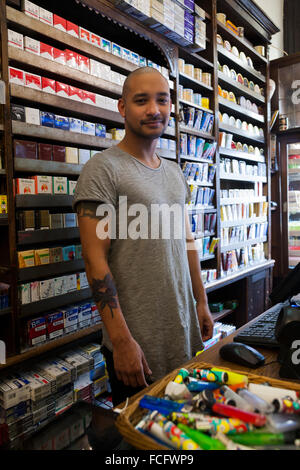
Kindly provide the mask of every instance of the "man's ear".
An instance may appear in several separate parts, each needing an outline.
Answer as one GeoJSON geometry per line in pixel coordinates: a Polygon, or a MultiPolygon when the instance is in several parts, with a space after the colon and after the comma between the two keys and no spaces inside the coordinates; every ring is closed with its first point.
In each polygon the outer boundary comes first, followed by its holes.
{"type": "Polygon", "coordinates": [[[125,116],[125,103],[123,98],[120,98],[118,101],[118,108],[119,112],[124,119],[125,116]]]}

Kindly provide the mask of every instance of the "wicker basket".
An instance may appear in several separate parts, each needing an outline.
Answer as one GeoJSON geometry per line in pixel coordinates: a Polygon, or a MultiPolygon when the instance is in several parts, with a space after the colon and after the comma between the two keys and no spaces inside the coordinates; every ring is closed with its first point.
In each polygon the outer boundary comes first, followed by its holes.
{"type": "MultiPolygon", "coordinates": [[[[157,443],[156,441],[136,430],[135,427],[142,418],[148,411],[139,407],[139,402],[143,395],[144,394],[140,394],[118,417],[116,421],[116,426],[126,441],[137,449],[144,450],[169,450],[168,448],[157,443]]],[[[282,388],[300,391],[300,384],[275,379],[268,377],[242,372],[238,370],[233,371],[243,375],[247,375],[249,382],[257,383],[259,384],[268,383],[272,386],[282,388]]],[[[167,384],[176,377],[180,369],[180,367],[166,376],[154,386],[151,389],[147,394],[158,397],[162,397],[167,384]]],[[[188,369],[199,368],[206,368],[215,367],[211,364],[197,361],[188,363],[188,369]]],[[[221,369],[230,371],[231,369],[223,367],[221,369]]]]}

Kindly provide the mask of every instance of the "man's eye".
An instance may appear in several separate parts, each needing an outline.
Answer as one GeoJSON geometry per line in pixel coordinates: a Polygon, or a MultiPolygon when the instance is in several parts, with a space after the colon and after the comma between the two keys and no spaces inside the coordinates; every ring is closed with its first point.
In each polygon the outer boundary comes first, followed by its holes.
{"type": "Polygon", "coordinates": [[[159,101],[160,104],[166,104],[170,101],[166,98],[161,98],[159,101]]]}

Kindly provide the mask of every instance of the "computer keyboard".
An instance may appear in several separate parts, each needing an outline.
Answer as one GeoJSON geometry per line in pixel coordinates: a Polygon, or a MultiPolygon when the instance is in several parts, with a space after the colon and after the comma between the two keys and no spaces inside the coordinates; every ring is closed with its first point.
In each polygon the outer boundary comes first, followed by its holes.
{"type": "Polygon", "coordinates": [[[285,301],[272,307],[263,314],[255,321],[249,325],[243,330],[234,337],[234,341],[244,343],[253,346],[259,346],[269,348],[279,348],[279,344],[275,336],[275,328],[278,317],[282,307],[286,305],[285,301]]]}

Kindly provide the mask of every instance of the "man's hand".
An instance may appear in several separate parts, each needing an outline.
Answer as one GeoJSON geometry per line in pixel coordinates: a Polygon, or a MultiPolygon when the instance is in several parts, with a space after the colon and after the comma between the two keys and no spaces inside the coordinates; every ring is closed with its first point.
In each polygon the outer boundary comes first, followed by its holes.
{"type": "Polygon", "coordinates": [[[206,341],[212,338],[214,322],[212,316],[208,307],[207,303],[200,303],[198,302],[196,307],[197,309],[198,318],[202,335],[202,341],[206,341]]]}
{"type": "Polygon", "coordinates": [[[152,376],[152,372],[149,367],[142,350],[137,342],[132,338],[131,340],[113,345],[113,350],[114,366],[118,380],[122,381],[125,385],[133,387],[148,386],[144,375],[152,376]]]}

